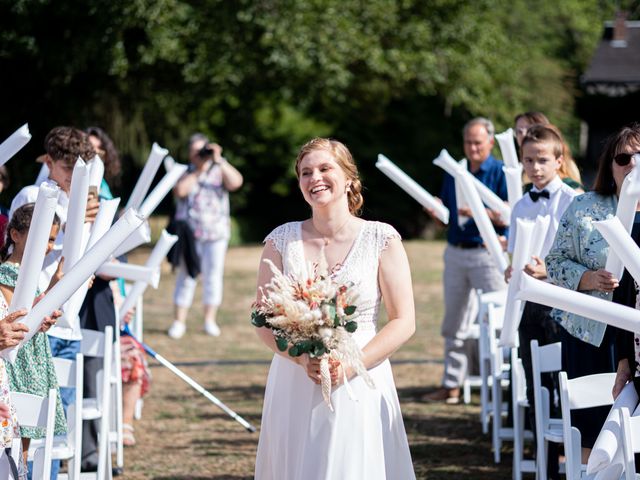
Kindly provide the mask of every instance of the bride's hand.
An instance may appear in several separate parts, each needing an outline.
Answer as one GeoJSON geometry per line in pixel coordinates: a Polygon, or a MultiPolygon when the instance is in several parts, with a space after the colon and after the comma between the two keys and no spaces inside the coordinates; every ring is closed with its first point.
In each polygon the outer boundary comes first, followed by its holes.
{"type": "Polygon", "coordinates": [[[319,384],[321,383],[320,364],[320,358],[312,358],[306,353],[297,358],[297,363],[304,369],[308,376],[314,383],[319,384]]]}
{"type": "Polygon", "coordinates": [[[344,383],[345,374],[346,372],[346,377],[349,381],[354,375],[354,373],[350,367],[344,371],[344,368],[339,360],[330,359],[330,369],[332,386],[338,386],[344,383]]]}

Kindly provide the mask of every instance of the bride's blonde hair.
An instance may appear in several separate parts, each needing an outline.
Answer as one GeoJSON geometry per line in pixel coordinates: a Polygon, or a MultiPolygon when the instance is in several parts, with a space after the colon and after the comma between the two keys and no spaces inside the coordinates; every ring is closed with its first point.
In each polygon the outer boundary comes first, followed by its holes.
{"type": "Polygon", "coordinates": [[[362,187],[357,168],[351,154],[346,146],[339,141],[325,138],[314,138],[301,147],[296,160],[295,169],[297,177],[300,178],[299,165],[305,156],[314,151],[325,151],[331,154],[334,159],[342,169],[350,183],[347,193],[348,205],[350,213],[354,215],[360,215],[364,200],[361,193],[362,187]]]}

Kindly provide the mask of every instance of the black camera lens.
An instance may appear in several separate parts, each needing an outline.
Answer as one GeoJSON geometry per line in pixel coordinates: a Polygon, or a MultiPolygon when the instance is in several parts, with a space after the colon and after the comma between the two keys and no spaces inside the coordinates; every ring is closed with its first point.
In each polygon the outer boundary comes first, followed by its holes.
{"type": "Polygon", "coordinates": [[[207,145],[204,145],[198,152],[198,156],[204,158],[208,157],[213,155],[213,149],[207,145]]]}

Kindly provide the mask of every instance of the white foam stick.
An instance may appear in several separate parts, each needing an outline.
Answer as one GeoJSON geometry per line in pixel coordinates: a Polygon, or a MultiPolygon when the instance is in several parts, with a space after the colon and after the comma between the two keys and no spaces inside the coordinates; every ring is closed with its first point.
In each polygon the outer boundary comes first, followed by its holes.
{"type": "Polygon", "coordinates": [[[613,217],[606,220],[593,222],[595,226],[610,246],[610,251],[613,251],[616,257],[620,259],[623,265],[629,272],[636,282],[640,285],[640,249],[625,229],[618,217],[613,217]]]}
{"type": "Polygon", "coordinates": [[[154,143],[148,158],[128,201],[126,205],[125,209],[132,208],[139,210],[142,203],[148,192],[152,182],[164,157],[168,154],[168,150],[154,143]]]}
{"type": "Polygon", "coordinates": [[[637,406],[639,399],[634,387],[633,382],[626,385],[614,402],[606,420],[599,434],[589,457],[587,465],[587,474],[591,475],[609,466],[613,462],[617,452],[621,449],[621,445],[620,441],[621,437],[619,412],[620,408],[627,408],[632,413],[637,406]]]}
{"type": "Polygon", "coordinates": [[[522,165],[518,164],[517,166],[510,167],[504,166],[503,169],[505,176],[507,186],[508,198],[508,202],[511,208],[513,208],[517,202],[523,197],[522,184],[522,165]]]}
{"type": "Polygon", "coordinates": [[[528,275],[521,276],[520,290],[516,298],[545,305],[579,315],[629,331],[634,332],[640,331],[640,311],[626,306],[554,285],[535,279],[528,275]]]}
{"type": "Polygon", "coordinates": [[[142,222],[142,218],[132,210],[128,210],[121,217],[101,239],[87,252],[62,279],[55,284],[51,289],[32,309],[27,315],[18,321],[29,326],[29,331],[18,346],[3,350],[0,355],[13,363],[20,347],[31,339],[39,329],[45,317],[49,315],[67,301],[80,286],[107,260],[118,245],[142,222]]]}
{"type": "Polygon", "coordinates": [[[29,131],[28,124],[25,124],[18,129],[3,142],[0,145],[0,166],[5,164],[9,160],[30,141],[31,135],[29,131]]]}
{"type": "Polygon", "coordinates": [[[504,272],[508,265],[505,254],[501,246],[496,233],[481,200],[478,192],[474,187],[472,180],[472,175],[466,171],[459,171],[456,178],[459,180],[465,196],[469,203],[474,219],[484,243],[491,254],[497,267],[500,272],[504,272]]]}
{"type": "Polygon", "coordinates": [[[516,298],[519,289],[521,277],[527,275],[523,270],[530,261],[532,245],[531,241],[535,226],[535,222],[519,218],[516,221],[516,234],[514,250],[512,262],[513,271],[508,286],[504,322],[500,338],[500,345],[504,347],[515,347],[518,328],[521,319],[524,303],[516,298]]]}
{"type": "Polygon", "coordinates": [[[175,159],[174,158],[168,155],[163,159],[163,164],[165,171],[169,172],[176,163],[175,159]]]}
{"type": "Polygon", "coordinates": [[[549,215],[542,216],[538,215],[535,222],[535,225],[531,242],[532,248],[531,252],[531,256],[536,256],[540,258],[542,251],[550,224],[551,218],[549,215]]]}
{"type": "MultiPolygon", "coordinates": [[[[468,207],[468,202],[465,197],[459,182],[454,177],[454,188],[455,192],[456,204],[458,211],[458,223],[459,227],[463,228],[464,224],[470,220],[470,217],[465,215],[461,215],[459,211],[461,208],[468,207]]],[[[467,165],[467,160],[462,158],[458,163],[464,170],[468,170],[467,165]]]]}
{"type": "Polygon", "coordinates": [[[60,189],[56,185],[44,184],[40,186],[34,208],[17,281],[9,309],[9,313],[22,309],[30,310],[34,301],[38,286],[38,282],[42,268],[58,199],[60,189]]]}
{"type": "MultiPolygon", "coordinates": [[[[510,222],[511,208],[499,197],[490,189],[476,178],[470,174],[473,184],[477,190],[483,202],[491,209],[497,211],[505,222],[510,222]]],[[[455,178],[457,174],[462,168],[448,153],[444,148],[440,154],[432,163],[442,168],[455,178]]]]}
{"type": "MultiPolygon", "coordinates": [[[[172,246],[177,242],[178,238],[176,235],[172,235],[163,230],[160,238],[146,261],[145,266],[154,269],[159,269],[163,260],[172,246]]],[[[142,296],[148,285],[146,282],[138,281],[132,287],[129,291],[122,304],[119,311],[119,318],[124,318],[128,311],[134,307],[139,297],[142,296]]]]}
{"type": "Polygon", "coordinates": [[[170,171],[167,172],[161,180],[151,192],[140,207],[139,212],[146,220],[164,198],[173,188],[182,175],[186,172],[188,167],[185,165],[179,164],[175,164],[170,171]]]}
{"type": "MultiPolygon", "coordinates": [[[[636,158],[636,165],[628,175],[624,179],[617,205],[616,214],[626,231],[630,233],[632,228],[635,216],[637,205],[640,198],[640,158],[636,158]]],[[[610,249],[605,266],[605,270],[613,274],[616,278],[621,279],[624,267],[619,257],[610,249]]]]}
{"type": "MultiPolygon", "coordinates": [[[[101,200],[99,210],[88,237],[85,250],[90,249],[101,238],[105,235],[112,225],[120,200],[121,199],[117,198],[112,200],[101,200]]],[[[69,324],[72,325],[72,319],[75,319],[78,315],[87,293],[89,286],[90,278],[85,283],[81,285],[69,300],[65,303],[63,315],[69,324]]]]}
{"type": "Polygon", "coordinates": [[[89,183],[90,187],[95,187],[99,193],[99,191],[102,181],[104,174],[104,164],[100,157],[97,154],[89,164],[90,174],[89,179],[89,183]]]}
{"type": "Polygon", "coordinates": [[[35,182],[34,185],[38,186],[44,182],[49,176],[50,172],[46,163],[43,162],[35,182]]]}
{"type": "Polygon", "coordinates": [[[160,272],[159,268],[155,268],[127,263],[113,262],[106,262],[98,269],[97,274],[115,278],[122,278],[127,281],[131,281],[135,282],[139,281],[144,282],[150,285],[156,290],[158,287],[160,276],[160,272]]]}
{"type": "Polygon", "coordinates": [[[386,175],[408,194],[424,207],[435,211],[437,217],[443,224],[448,224],[449,218],[449,211],[440,201],[436,200],[433,196],[393,163],[392,161],[382,154],[378,154],[378,159],[375,166],[386,175]]]}
{"type": "Polygon", "coordinates": [[[113,256],[118,257],[127,253],[141,245],[151,242],[151,230],[148,222],[144,221],[139,228],[134,231],[116,250],[113,256]]]}
{"type": "MultiPolygon", "coordinates": [[[[74,166],[71,183],[69,197],[69,205],[64,233],[64,237],[61,256],[64,258],[63,273],[66,275],[75,264],[82,256],[87,245],[89,228],[85,228],[85,217],[89,188],[89,166],[79,157],[74,166]]],[[[62,316],[57,320],[57,325],[68,328],[71,328],[76,320],[74,316],[69,315],[66,306],[62,308],[63,312],[62,316]]]]}
{"type": "Polygon", "coordinates": [[[511,127],[499,134],[496,134],[495,137],[498,142],[499,146],[505,166],[510,167],[516,167],[520,165],[516,149],[514,133],[511,127]]]}

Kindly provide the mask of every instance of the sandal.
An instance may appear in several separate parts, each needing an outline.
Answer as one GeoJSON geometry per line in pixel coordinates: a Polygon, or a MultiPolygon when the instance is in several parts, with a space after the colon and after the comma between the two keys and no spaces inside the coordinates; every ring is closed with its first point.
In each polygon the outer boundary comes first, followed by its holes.
{"type": "Polygon", "coordinates": [[[124,423],[123,426],[123,444],[125,447],[129,447],[133,446],[137,443],[133,434],[134,430],[134,428],[131,424],[124,423]]]}

